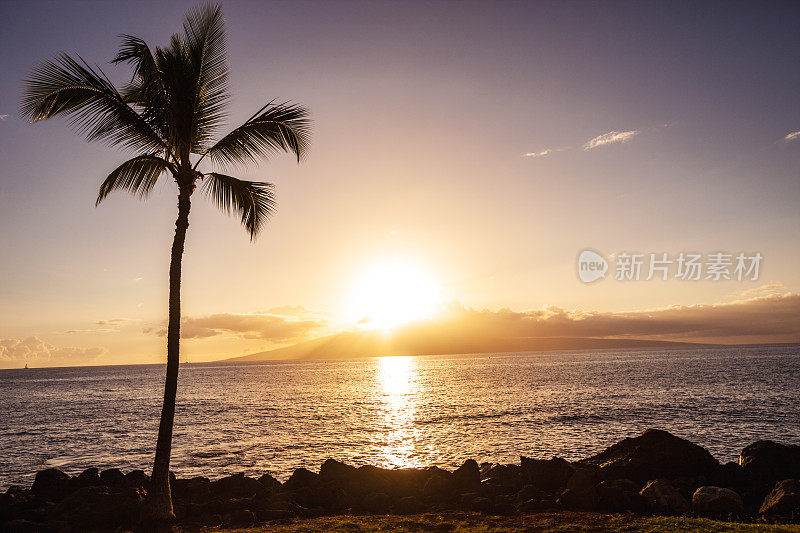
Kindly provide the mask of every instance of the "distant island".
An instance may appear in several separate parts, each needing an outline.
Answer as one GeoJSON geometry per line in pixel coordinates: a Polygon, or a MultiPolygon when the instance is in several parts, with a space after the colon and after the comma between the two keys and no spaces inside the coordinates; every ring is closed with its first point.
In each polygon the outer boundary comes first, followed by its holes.
{"type": "Polygon", "coordinates": [[[444,355],[484,353],[531,352],[541,351],[623,349],[709,347],[715,344],[620,338],[538,337],[499,338],[489,336],[438,332],[432,329],[421,335],[418,327],[411,330],[401,330],[388,334],[380,330],[347,331],[275,349],[227,359],[227,361],[254,361],[292,359],[347,359],[369,357],[407,355],[444,355]]]}

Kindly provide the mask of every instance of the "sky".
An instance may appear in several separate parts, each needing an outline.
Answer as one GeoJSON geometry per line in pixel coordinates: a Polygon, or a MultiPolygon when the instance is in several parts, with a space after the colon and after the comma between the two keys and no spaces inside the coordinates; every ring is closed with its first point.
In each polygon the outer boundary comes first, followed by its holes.
{"type": "MultiPolygon", "coordinates": [[[[224,2],[232,87],[231,130],[273,97],[308,105],[314,121],[311,154],[299,165],[287,155],[238,171],[237,177],[275,183],[279,211],[253,244],[236,219],[221,214],[202,197],[194,198],[183,268],[184,360],[198,361],[245,355],[357,327],[368,308],[353,308],[352,300],[380,264],[405,264],[393,297],[435,285],[436,305],[493,315],[510,312],[535,321],[595,316],[630,325],[624,318],[679,315],[669,332],[656,328],[575,329],[563,334],[649,336],[722,342],[799,341],[800,319],[800,98],[800,5],[793,2],[324,2],[224,2]],[[616,267],[625,254],[667,254],[672,261],[681,253],[762,255],[758,279],[667,279],[635,280],[615,280],[616,267]],[[577,257],[589,248],[609,260],[607,278],[585,284],[576,273],[577,257]],[[710,326],[724,309],[740,309],[721,331],[710,326]],[[739,325],[756,323],[756,333],[738,335],[739,325]],[[698,326],[698,312],[709,319],[698,326]]],[[[99,182],[130,154],[83,140],[61,119],[29,125],[17,112],[23,78],[35,64],[63,50],[98,64],[118,83],[130,75],[124,66],[109,65],[124,32],[163,46],[195,2],[6,2],[0,4],[0,280],[0,366],[163,362],[168,263],[176,209],[175,186],[165,177],[146,203],[119,192],[94,208],[99,182]]]]}

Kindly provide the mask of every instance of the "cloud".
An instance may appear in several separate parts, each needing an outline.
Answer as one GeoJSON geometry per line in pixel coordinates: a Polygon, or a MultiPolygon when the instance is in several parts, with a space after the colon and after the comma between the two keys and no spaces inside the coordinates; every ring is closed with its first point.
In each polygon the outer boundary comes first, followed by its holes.
{"type": "Polygon", "coordinates": [[[9,116],[8,114],[0,114],[0,120],[6,120],[9,116]]]}
{"type": "Polygon", "coordinates": [[[796,131],[790,133],[785,136],[784,140],[788,141],[792,141],[798,139],[800,139],[800,131],[796,131]]]}
{"type": "Polygon", "coordinates": [[[64,331],[65,334],[88,333],[108,333],[117,331],[126,324],[132,322],[132,319],[122,318],[112,318],[114,319],[100,320],[94,323],[98,327],[79,329],[72,329],[64,331]]]}
{"type": "Polygon", "coordinates": [[[71,347],[56,347],[34,336],[23,339],[7,338],[0,339],[0,367],[13,368],[28,364],[32,366],[66,366],[91,364],[108,351],[104,348],[96,347],[87,348],[71,347]]]}
{"type": "MultiPolygon", "coordinates": [[[[550,337],[644,338],[677,341],[708,342],[800,342],[800,293],[772,293],[727,303],[685,306],[675,306],[645,311],[621,313],[569,311],[553,306],[521,312],[504,309],[495,312],[458,308],[451,310],[442,327],[461,330],[470,335],[475,334],[499,338],[550,337]]],[[[765,292],[776,288],[767,286],[765,292]]]]}
{"type": "Polygon", "coordinates": [[[637,130],[631,130],[621,132],[613,131],[603,134],[592,139],[585,144],[582,148],[586,151],[610,144],[617,143],[625,143],[640,132],[637,130]]]}
{"type": "Polygon", "coordinates": [[[543,157],[553,153],[558,150],[550,149],[549,148],[543,150],[539,152],[529,152],[522,155],[522,157],[533,158],[543,157]]]}
{"type": "MultiPolygon", "coordinates": [[[[328,323],[321,319],[299,318],[283,316],[266,312],[247,314],[225,313],[214,314],[204,317],[184,317],[181,322],[181,337],[187,339],[201,339],[226,334],[233,334],[248,339],[263,339],[275,342],[284,342],[293,341],[304,338],[316,330],[326,327],[328,323]]],[[[163,325],[145,328],[144,332],[164,336],[167,332],[167,326],[163,325]]],[[[279,308],[283,310],[291,309],[295,310],[303,308],[287,308],[279,308]]]]}

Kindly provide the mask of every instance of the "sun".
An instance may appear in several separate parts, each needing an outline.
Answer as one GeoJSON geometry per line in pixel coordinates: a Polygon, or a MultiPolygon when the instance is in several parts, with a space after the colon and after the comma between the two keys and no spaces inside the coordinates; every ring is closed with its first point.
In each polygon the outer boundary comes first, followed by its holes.
{"type": "Polygon", "coordinates": [[[441,290],[428,271],[410,261],[398,259],[386,259],[374,265],[359,275],[354,285],[351,295],[348,314],[353,317],[364,327],[389,330],[406,323],[431,318],[441,305],[441,290]]]}

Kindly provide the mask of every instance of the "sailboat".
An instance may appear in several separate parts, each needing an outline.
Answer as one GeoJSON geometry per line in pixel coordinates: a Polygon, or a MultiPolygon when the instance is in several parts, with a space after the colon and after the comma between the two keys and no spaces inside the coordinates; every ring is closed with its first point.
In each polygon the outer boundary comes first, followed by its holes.
{"type": "Polygon", "coordinates": [[[29,368],[27,363],[26,362],[24,369],[28,369],[29,368]]]}

